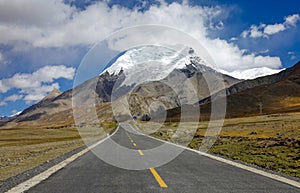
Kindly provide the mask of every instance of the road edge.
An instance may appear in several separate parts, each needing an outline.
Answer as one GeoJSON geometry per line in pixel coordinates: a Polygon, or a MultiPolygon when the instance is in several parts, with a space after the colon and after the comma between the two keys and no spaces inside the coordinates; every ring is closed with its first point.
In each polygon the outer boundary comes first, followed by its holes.
{"type": "Polygon", "coordinates": [[[90,151],[90,150],[94,148],[108,139],[116,133],[118,132],[119,126],[118,126],[114,132],[110,135],[108,135],[104,138],[97,142],[85,148],[79,152],[66,159],[55,165],[51,167],[45,171],[39,174],[38,174],[31,178],[19,184],[4,193],[21,193],[26,191],[40,183],[48,178],[52,175],[65,167],[69,164],[76,160],[78,158],[90,151]]]}

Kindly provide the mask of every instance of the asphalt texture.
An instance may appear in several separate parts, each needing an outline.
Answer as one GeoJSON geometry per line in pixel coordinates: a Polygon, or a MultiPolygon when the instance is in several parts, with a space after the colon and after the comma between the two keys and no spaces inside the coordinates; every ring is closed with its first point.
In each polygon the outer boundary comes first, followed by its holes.
{"type": "Polygon", "coordinates": [[[156,192],[197,193],[299,193],[300,189],[292,186],[245,170],[211,159],[173,145],[167,144],[136,132],[128,123],[119,127],[118,131],[106,141],[100,144],[92,150],[79,158],[26,192],[33,193],[56,193],[60,192],[69,193],[124,193],[145,192],[149,193],[156,192]],[[172,160],[168,162],[168,154],[173,155],[182,152],[172,160]],[[149,168],[160,164],[160,167],[153,167],[152,172],[149,168]],[[162,165],[161,162],[167,162],[162,165]]]}

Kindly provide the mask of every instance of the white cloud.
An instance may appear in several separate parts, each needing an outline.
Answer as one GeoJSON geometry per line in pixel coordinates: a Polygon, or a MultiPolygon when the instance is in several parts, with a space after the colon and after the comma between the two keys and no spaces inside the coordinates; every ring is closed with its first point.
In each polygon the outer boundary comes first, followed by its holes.
{"type": "Polygon", "coordinates": [[[3,99],[5,100],[0,101],[0,106],[7,106],[8,104],[8,102],[14,102],[23,98],[23,95],[20,95],[14,94],[9,96],[5,98],[3,99]]]}
{"type": "Polygon", "coordinates": [[[20,95],[14,94],[12,95],[11,95],[5,98],[4,101],[7,102],[14,102],[23,98],[23,95],[20,95]]]}
{"type": "Polygon", "coordinates": [[[8,59],[7,61],[4,55],[0,52],[0,64],[4,65],[9,64],[9,63],[8,59]]]}
{"type": "Polygon", "coordinates": [[[249,37],[254,38],[265,37],[265,38],[269,37],[265,34],[264,34],[262,30],[267,26],[264,24],[260,24],[259,26],[253,25],[252,24],[249,30],[246,30],[241,33],[241,36],[245,38],[249,36],[249,37]]]}
{"type": "Polygon", "coordinates": [[[296,53],[291,51],[290,51],[289,50],[288,55],[294,55],[296,53]]]}
{"type": "Polygon", "coordinates": [[[64,24],[65,21],[69,19],[76,10],[68,5],[64,4],[62,0],[42,0],[44,1],[36,0],[28,0],[24,1],[16,0],[0,0],[0,13],[1,23],[11,24],[13,23],[19,26],[23,26],[36,27],[37,30],[40,27],[44,27],[48,28],[52,25],[64,24]]]}
{"type": "Polygon", "coordinates": [[[29,102],[34,101],[39,101],[44,98],[47,93],[51,92],[54,88],[58,89],[60,88],[58,83],[54,83],[51,85],[47,85],[47,86],[45,85],[41,87],[33,89],[30,89],[24,92],[27,94],[24,98],[24,100],[29,102]]]}
{"type": "Polygon", "coordinates": [[[29,101],[37,101],[41,99],[49,92],[54,88],[59,88],[59,84],[54,82],[56,79],[63,78],[71,80],[73,79],[75,73],[75,69],[71,67],[69,68],[65,66],[62,65],[58,66],[46,66],[30,74],[22,73],[24,74],[18,73],[10,78],[0,80],[0,93],[4,93],[12,89],[19,89],[20,96],[16,94],[8,97],[3,102],[11,101],[15,101],[23,98],[23,94],[25,95],[24,100],[29,101]]]}
{"type": "Polygon", "coordinates": [[[42,82],[49,83],[54,81],[54,79],[63,78],[72,80],[75,72],[75,69],[73,68],[69,68],[65,66],[61,65],[58,66],[46,66],[40,69],[33,73],[32,74],[31,76],[33,80],[37,80],[42,82]]]}
{"type": "MultiPolygon", "coordinates": [[[[281,67],[281,60],[277,57],[265,57],[254,54],[247,54],[232,42],[220,39],[210,39],[209,34],[210,24],[214,21],[217,25],[212,25],[217,29],[222,29],[224,25],[223,20],[227,10],[220,7],[190,6],[185,0],[181,4],[176,2],[169,4],[162,0],[160,5],[153,5],[147,10],[143,12],[137,10],[138,8],[131,10],[118,6],[109,7],[106,2],[98,2],[91,5],[82,11],[63,3],[63,0],[27,0],[26,2],[15,0],[2,0],[0,3],[0,18],[4,18],[0,25],[0,43],[12,45],[19,49],[26,48],[27,44],[36,47],[41,47],[45,48],[54,47],[64,47],[78,45],[88,46],[106,37],[117,30],[138,25],[151,24],[163,25],[171,27],[187,33],[195,38],[204,45],[214,58],[219,68],[229,71],[240,69],[246,69],[258,67],[264,67],[277,68],[281,67]]],[[[16,87],[21,89],[36,88],[43,82],[50,82],[56,78],[52,75],[45,75],[45,80],[41,80],[42,77],[29,79],[26,74],[18,74],[8,83],[3,84],[0,80],[0,92],[3,92],[12,87],[16,87]]],[[[264,30],[266,26],[264,25],[258,27],[253,25],[250,33],[245,31],[245,38],[249,35],[252,37],[261,37],[265,35],[264,30]]],[[[288,23],[293,23],[295,19],[287,18],[288,23]]],[[[272,34],[272,27],[268,27],[267,32],[272,34]]],[[[176,40],[172,33],[168,38],[176,40]]],[[[159,38],[165,38],[162,34],[159,38]]],[[[30,96],[26,98],[34,98],[30,96]]]]}
{"type": "Polygon", "coordinates": [[[231,42],[236,41],[239,39],[237,37],[233,37],[229,39],[231,40],[229,41],[233,41],[231,42]]]}
{"type": "Polygon", "coordinates": [[[267,53],[271,50],[268,49],[264,50],[263,50],[258,53],[265,54],[267,53]]]}
{"type": "Polygon", "coordinates": [[[211,22],[209,26],[211,28],[209,29],[218,30],[222,30],[224,27],[224,23],[221,21],[217,22],[219,23],[215,23],[211,22]]]}
{"type": "Polygon", "coordinates": [[[5,84],[1,81],[0,82],[0,93],[2,93],[7,92],[10,88],[5,84]]]}
{"type": "Polygon", "coordinates": [[[288,16],[285,18],[285,23],[292,26],[296,26],[297,23],[300,19],[300,18],[299,14],[296,14],[288,16]]]}
{"type": "Polygon", "coordinates": [[[258,38],[262,37],[265,38],[269,38],[270,35],[273,35],[286,30],[292,27],[296,27],[297,22],[300,20],[300,18],[299,14],[296,14],[292,15],[285,17],[285,21],[282,23],[270,24],[268,25],[263,23],[257,26],[255,25],[251,25],[251,26],[248,30],[244,30],[241,34],[241,36],[245,38],[249,37],[254,38],[258,38]]]}
{"type": "Polygon", "coordinates": [[[7,106],[8,105],[7,102],[1,101],[0,102],[0,106],[7,106]]]}
{"type": "Polygon", "coordinates": [[[294,55],[290,56],[291,61],[292,60],[296,60],[294,59],[298,58],[294,55]]]}
{"type": "Polygon", "coordinates": [[[272,25],[268,25],[264,28],[264,32],[263,33],[268,35],[272,35],[280,32],[285,30],[287,28],[283,25],[285,24],[276,24],[272,25]]]}
{"type": "Polygon", "coordinates": [[[245,54],[245,50],[242,50],[237,46],[232,43],[229,44],[228,42],[224,40],[218,39],[211,40],[207,39],[205,45],[207,45],[206,47],[210,53],[213,53],[214,59],[220,69],[223,70],[228,71],[243,70],[262,67],[266,67],[274,69],[279,68],[282,66],[281,61],[279,57],[263,56],[252,54],[245,54]]]}
{"type": "Polygon", "coordinates": [[[289,51],[288,53],[290,60],[295,60],[297,58],[295,54],[295,52],[289,51]]]}

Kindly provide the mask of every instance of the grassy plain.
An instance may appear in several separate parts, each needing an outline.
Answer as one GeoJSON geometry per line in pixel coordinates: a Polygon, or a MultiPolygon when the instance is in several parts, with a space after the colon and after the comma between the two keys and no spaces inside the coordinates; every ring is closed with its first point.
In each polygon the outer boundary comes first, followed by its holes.
{"type": "MultiPolygon", "coordinates": [[[[209,153],[218,154],[232,159],[237,160],[262,167],[271,170],[295,177],[300,177],[300,113],[290,113],[288,114],[277,114],[251,117],[227,119],[224,120],[224,124],[213,145],[208,151],[209,153]]],[[[209,122],[204,122],[196,123],[186,122],[180,123],[180,130],[179,127],[179,123],[171,122],[162,124],[151,122],[144,123],[142,122],[137,122],[138,128],[143,128],[143,132],[147,133],[155,137],[165,140],[180,144],[188,144],[189,147],[195,149],[199,149],[205,136],[209,136],[213,133],[217,134],[218,130],[213,128],[207,129],[209,122]],[[154,131],[150,128],[160,128],[154,131]],[[190,128],[197,128],[194,130],[190,128]]]]}
{"type": "Polygon", "coordinates": [[[102,124],[103,128],[91,128],[87,126],[84,128],[80,128],[80,135],[77,128],[60,126],[58,127],[36,128],[14,128],[0,129],[0,181],[10,177],[11,177],[49,161],[73,150],[95,141],[103,137],[107,133],[112,132],[116,126],[116,123],[112,122],[104,122],[102,124]],[[81,139],[84,138],[84,141],[81,139]]]}

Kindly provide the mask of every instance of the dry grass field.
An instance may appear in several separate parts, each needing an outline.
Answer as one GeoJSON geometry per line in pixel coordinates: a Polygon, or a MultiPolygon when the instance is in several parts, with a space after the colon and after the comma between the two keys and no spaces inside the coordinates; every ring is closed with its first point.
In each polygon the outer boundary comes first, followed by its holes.
{"type": "MultiPolygon", "coordinates": [[[[300,113],[289,113],[287,114],[277,114],[251,117],[227,119],[224,122],[223,128],[219,134],[215,143],[209,150],[210,153],[218,154],[227,157],[275,171],[288,175],[296,177],[300,177],[300,113]]],[[[189,141],[189,147],[196,149],[200,148],[203,139],[207,132],[208,122],[193,123],[189,122],[181,123],[183,129],[180,134],[177,132],[178,128],[178,123],[174,122],[168,123],[161,125],[157,123],[149,122],[146,123],[140,122],[135,123],[138,127],[143,129],[143,132],[150,134],[155,137],[181,144],[186,142],[183,136],[194,135],[191,141],[189,141]],[[197,128],[196,132],[192,132],[190,128],[197,128]],[[155,131],[151,130],[154,128],[161,128],[155,131]]]]}
{"type": "Polygon", "coordinates": [[[80,135],[76,128],[66,127],[30,128],[20,128],[0,129],[0,181],[10,177],[11,177],[56,158],[77,148],[81,147],[87,143],[91,143],[103,137],[107,132],[111,132],[115,129],[116,123],[101,123],[104,129],[87,127],[82,129],[80,135]],[[81,137],[84,137],[85,141],[84,143],[81,137]]]}

